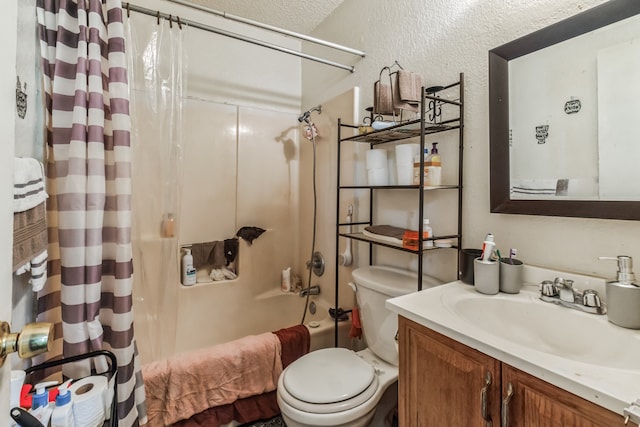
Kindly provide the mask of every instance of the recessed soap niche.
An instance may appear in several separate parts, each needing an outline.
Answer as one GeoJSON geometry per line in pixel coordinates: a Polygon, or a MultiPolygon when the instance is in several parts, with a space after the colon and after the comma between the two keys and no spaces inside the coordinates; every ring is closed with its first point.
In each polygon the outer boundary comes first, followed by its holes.
{"type": "Polygon", "coordinates": [[[221,282],[235,280],[237,279],[239,273],[238,269],[239,263],[239,247],[238,238],[231,238],[222,240],[185,244],[181,245],[179,252],[181,271],[181,278],[184,283],[184,257],[189,249],[193,260],[193,267],[196,271],[196,284],[221,282]]]}

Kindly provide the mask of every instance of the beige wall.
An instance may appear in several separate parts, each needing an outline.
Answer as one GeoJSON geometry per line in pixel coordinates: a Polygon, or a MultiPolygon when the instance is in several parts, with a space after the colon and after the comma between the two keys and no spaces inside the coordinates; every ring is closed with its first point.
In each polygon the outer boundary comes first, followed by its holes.
{"type": "MultiPolygon", "coordinates": [[[[361,104],[363,108],[372,104],[372,84],[377,79],[380,68],[397,60],[407,69],[419,72],[425,77],[427,86],[455,80],[458,72],[464,72],[466,81],[464,212],[463,218],[464,246],[478,248],[487,232],[493,232],[500,248],[515,247],[526,263],[608,277],[615,275],[615,265],[597,260],[597,256],[624,254],[640,258],[640,222],[628,221],[494,214],[489,212],[489,129],[488,94],[488,50],[603,2],[599,0],[546,0],[524,1],[482,0],[436,1],[408,0],[400,3],[381,0],[353,0],[344,3],[313,32],[315,36],[367,51],[367,57],[359,61],[334,53],[332,58],[355,63],[356,72],[351,74],[307,62],[303,62],[303,106],[316,104],[354,85],[361,86],[361,104]]],[[[319,47],[305,47],[311,54],[319,52],[319,47]]]]}

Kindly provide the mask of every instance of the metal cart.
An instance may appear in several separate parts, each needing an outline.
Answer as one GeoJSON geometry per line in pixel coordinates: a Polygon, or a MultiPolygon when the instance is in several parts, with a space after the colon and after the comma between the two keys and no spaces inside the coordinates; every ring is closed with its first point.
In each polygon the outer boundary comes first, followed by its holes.
{"type": "Polygon", "coordinates": [[[113,379],[113,399],[111,403],[111,412],[110,419],[104,422],[104,427],[118,427],[117,406],[117,381],[116,377],[118,368],[116,356],[112,352],[105,350],[99,350],[79,355],[68,357],[59,360],[47,362],[25,369],[26,374],[27,376],[34,372],[51,368],[69,363],[75,362],[100,356],[105,356],[109,361],[110,369],[106,372],[96,373],[93,375],[106,375],[109,382],[113,379]]]}

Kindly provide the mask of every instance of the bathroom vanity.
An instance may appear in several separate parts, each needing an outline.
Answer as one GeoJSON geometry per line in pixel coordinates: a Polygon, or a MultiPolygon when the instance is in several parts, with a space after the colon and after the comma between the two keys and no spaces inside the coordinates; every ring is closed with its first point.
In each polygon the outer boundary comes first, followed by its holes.
{"type": "MultiPolygon", "coordinates": [[[[400,370],[399,375],[399,412],[401,426],[553,426],[624,426],[624,408],[640,397],[640,368],[635,360],[640,352],[640,331],[621,328],[608,322],[606,315],[590,314],[544,302],[539,299],[538,283],[563,274],[529,266],[525,270],[525,285],[519,294],[482,295],[460,281],[388,300],[386,307],[399,315],[400,370]]],[[[566,274],[565,278],[575,280],[575,286],[581,289],[596,289],[604,298],[604,279],[566,274]]]]}
{"type": "Polygon", "coordinates": [[[491,421],[494,425],[513,426],[624,426],[623,418],[619,415],[478,351],[401,316],[399,320],[400,341],[399,404],[399,418],[402,426],[476,426],[491,421]],[[499,421],[506,416],[505,422],[499,421]]]}

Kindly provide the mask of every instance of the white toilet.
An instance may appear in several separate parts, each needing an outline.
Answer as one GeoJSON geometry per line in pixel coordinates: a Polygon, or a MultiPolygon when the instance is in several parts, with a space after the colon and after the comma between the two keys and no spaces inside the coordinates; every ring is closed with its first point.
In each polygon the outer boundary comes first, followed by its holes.
{"type": "MultiPolygon", "coordinates": [[[[417,291],[417,274],[407,271],[385,266],[368,266],[352,271],[355,284],[350,284],[356,292],[363,332],[368,348],[357,353],[343,348],[330,348],[318,350],[305,355],[288,366],[279,377],[277,392],[277,401],[287,427],[323,426],[342,427],[357,427],[369,425],[375,414],[376,408],[387,388],[396,382],[398,377],[398,352],[395,340],[397,332],[397,316],[385,308],[385,300],[417,291]]],[[[428,276],[423,277],[423,289],[443,283],[428,276]]]]}

